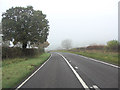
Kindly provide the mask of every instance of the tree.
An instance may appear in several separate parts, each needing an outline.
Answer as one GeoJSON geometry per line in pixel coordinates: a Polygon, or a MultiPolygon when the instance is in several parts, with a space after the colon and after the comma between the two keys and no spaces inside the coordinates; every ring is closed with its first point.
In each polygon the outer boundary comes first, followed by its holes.
{"type": "Polygon", "coordinates": [[[66,49],[70,49],[72,46],[72,41],[68,39],[64,40],[63,40],[61,44],[62,44],[62,47],[66,49]]]}
{"type": "Polygon", "coordinates": [[[118,41],[116,40],[112,40],[107,42],[107,47],[105,47],[109,50],[113,50],[114,51],[118,50],[118,46],[120,45],[118,41]]]}
{"type": "Polygon", "coordinates": [[[32,6],[27,6],[27,8],[21,7],[17,7],[13,8],[13,7],[8,10],[6,10],[6,12],[2,14],[2,22],[3,36],[4,34],[3,39],[5,41],[14,39],[14,45],[18,43],[19,41],[22,45],[22,47],[24,50],[27,46],[28,42],[30,42],[30,44],[35,44],[41,42],[39,43],[44,43],[47,39],[49,29],[48,20],[46,19],[46,15],[41,12],[43,11],[35,10],[34,10],[32,6]]]}

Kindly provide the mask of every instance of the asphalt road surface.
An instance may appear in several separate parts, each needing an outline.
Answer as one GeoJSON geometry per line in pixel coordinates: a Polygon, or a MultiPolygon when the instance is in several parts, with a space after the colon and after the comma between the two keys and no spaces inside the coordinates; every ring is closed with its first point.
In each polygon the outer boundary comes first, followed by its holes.
{"type": "Polygon", "coordinates": [[[86,90],[92,90],[90,89],[97,90],[101,90],[104,88],[118,88],[118,68],[110,65],[99,62],[97,62],[89,58],[84,57],[79,55],[68,53],[60,53],[55,52],[51,53],[51,56],[37,71],[21,84],[17,87],[20,88],[82,88],[86,90]]]}

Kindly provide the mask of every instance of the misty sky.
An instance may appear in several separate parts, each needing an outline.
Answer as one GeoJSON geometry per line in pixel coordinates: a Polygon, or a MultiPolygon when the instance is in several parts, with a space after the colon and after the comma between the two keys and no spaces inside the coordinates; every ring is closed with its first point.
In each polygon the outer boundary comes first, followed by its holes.
{"type": "MultiPolygon", "coordinates": [[[[118,38],[118,1],[120,0],[0,0],[0,15],[2,15],[2,13],[13,6],[13,7],[20,6],[25,7],[29,5],[31,5],[33,6],[35,10],[39,10],[44,11],[42,12],[48,16],[46,17],[49,21],[50,29],[48,39],[49,44],[50,42],[50,46],[46,49],[56,49],[61,47],[61,41],[65,40],[66,39],[71,39],[73,44],[73,47],[77,47],[86,46],[92,44],[106,44],[107,41],[115,39],[117,40],[118,38]]],[[[2,17],[0,16],[0,20],[0,22],[2,17]]]]}

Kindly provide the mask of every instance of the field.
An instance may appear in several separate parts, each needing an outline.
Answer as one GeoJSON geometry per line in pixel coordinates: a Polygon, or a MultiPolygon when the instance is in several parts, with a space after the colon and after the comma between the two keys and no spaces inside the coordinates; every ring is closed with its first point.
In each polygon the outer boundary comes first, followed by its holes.
{"type": "Polygon", "coordinates": [[[33,58],[20,58],[12,59],[4,60],[2,63],[2,87],[5,88],[11,88],[16,86],[17,85],[24,79],[34,71],[32,70],[34,70],[39,66],[46,60],[49,58],[50,54],[49,53],[45,53],[39,56],[37,56],[33,58]]]}

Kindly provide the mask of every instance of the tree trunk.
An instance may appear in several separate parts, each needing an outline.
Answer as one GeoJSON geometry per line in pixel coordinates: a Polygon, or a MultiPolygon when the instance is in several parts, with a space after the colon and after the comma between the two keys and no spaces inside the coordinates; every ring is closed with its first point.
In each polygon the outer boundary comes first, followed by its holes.
{"type": "Polygon", "coordinates": [[[27,43],[23,43],[22,48],[25,49],[27,48],[27,43]]]}
{"type": "Polygon", "coordinates": [[[22,52],[23,56],[27,56],[27,50],[26,52],[27,45],[28,44],[24,42],[22,45],[22,50],[23,48],[22,52]]]}

